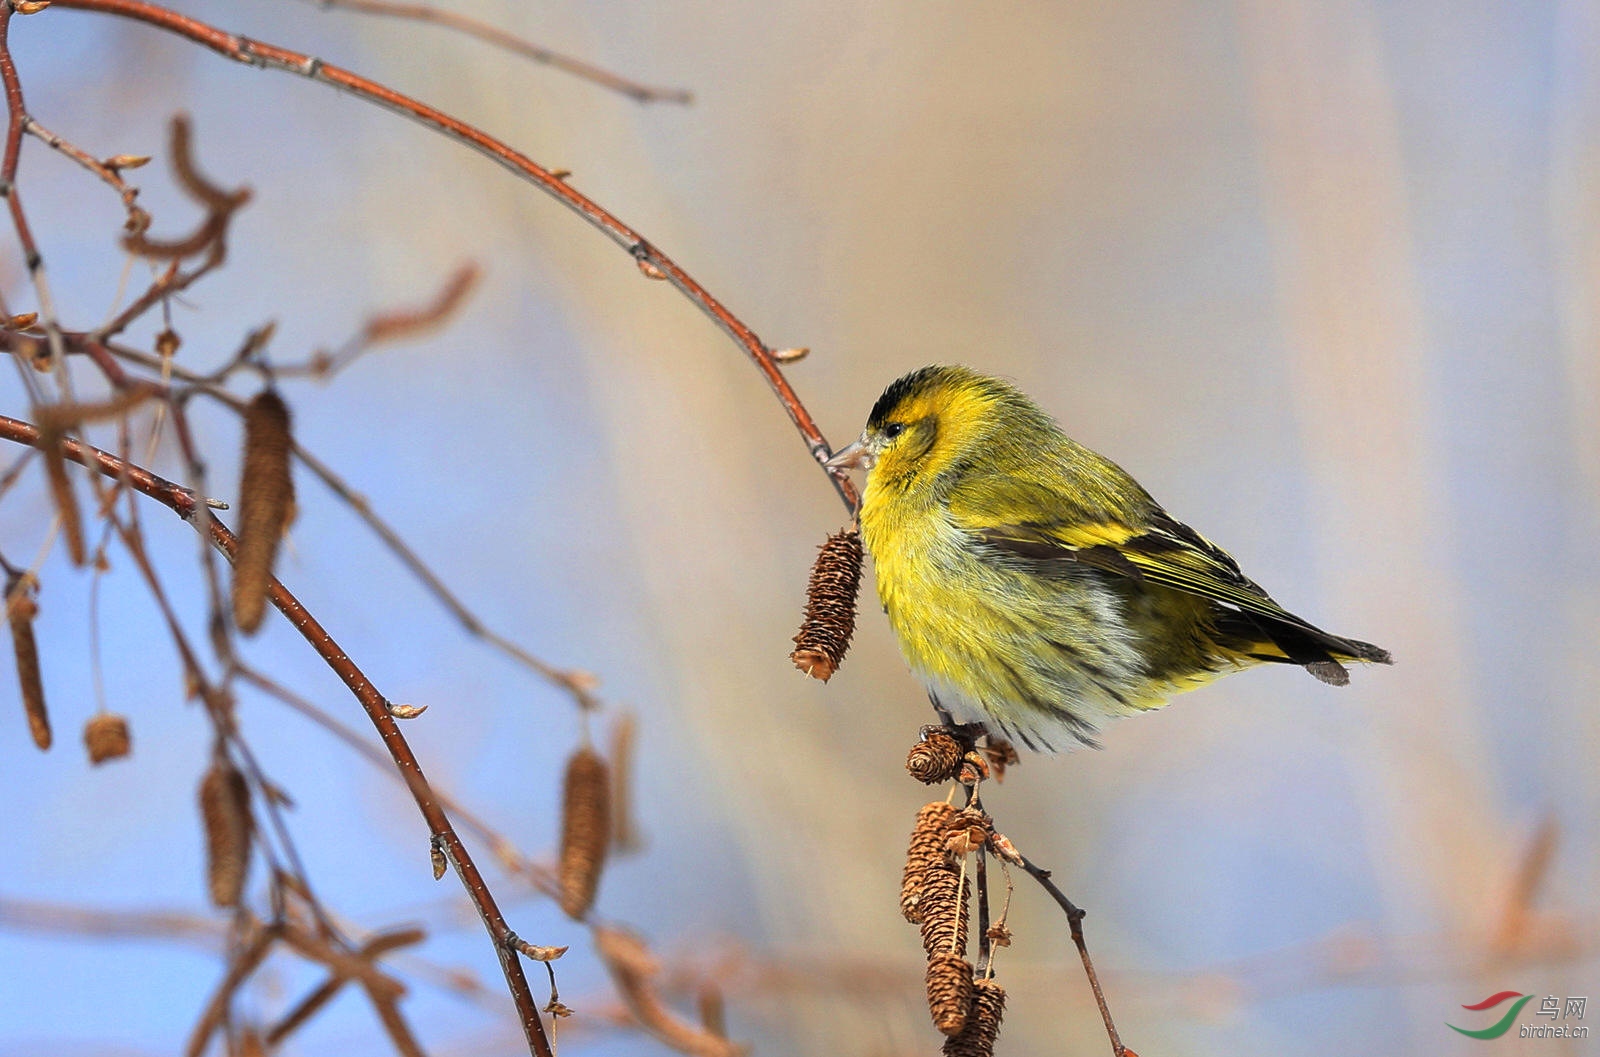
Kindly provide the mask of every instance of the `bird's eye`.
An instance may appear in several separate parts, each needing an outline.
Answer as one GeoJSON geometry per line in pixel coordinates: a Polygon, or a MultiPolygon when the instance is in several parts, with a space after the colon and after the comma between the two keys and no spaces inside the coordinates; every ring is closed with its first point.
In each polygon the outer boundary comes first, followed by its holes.
{"type": "Polygon", "coordinates": [[[892,439],[898,436],[904,431],[906,427],[904,423],[896,422],[892,422],[886,424],[883,428],[883,433],[886,438],[892,439]]]}

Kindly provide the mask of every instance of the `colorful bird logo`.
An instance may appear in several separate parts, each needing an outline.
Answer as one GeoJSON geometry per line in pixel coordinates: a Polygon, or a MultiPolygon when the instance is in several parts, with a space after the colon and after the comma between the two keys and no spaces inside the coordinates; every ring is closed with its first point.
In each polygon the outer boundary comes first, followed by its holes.
{"type": "Polygon", "coordinates": [[[1485,1040],[1499,1038],[1507,1033],[1523,1007],[1534,997],[1509,990],[1494,994],[1479,1002],[1461,1007],[1468,1010],[1479,1011],[1490,1009],[1510,999],[1517,1000],[1500,1020],[1489,1027],[1477,1030],[1470,1030],[1446,1023],[1454,1030],[1466,1036],[1485,1040]]]}

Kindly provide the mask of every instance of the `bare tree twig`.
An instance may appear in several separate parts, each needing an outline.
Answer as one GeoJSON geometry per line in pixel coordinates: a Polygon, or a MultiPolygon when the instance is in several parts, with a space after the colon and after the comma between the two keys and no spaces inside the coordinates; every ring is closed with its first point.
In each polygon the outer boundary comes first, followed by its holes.
{"type": "Polygon", "coordinates": [[[1081,923],[1087,913],[1074,904],[1051,879],[1051,872],[1041,868],[1019,853],[1020,863],[1025,871],[1037,881],[1066,914],[1072,939],[1077,948],[1108,1035],[1115,1057],[1124,1057],[1125,1049],[1116,1028],[1087,947],[1081,923]]]}
{"type": "MultiPolygon", "coordinates": [[[[368,714],[414,798],[431,834],[437,839],[468,892],[492,940],[528,1042],[536,1057],[554,1057],[534,1000],[516,951],[508,945],[512,934],[489,889],[424,776],[419,763],[388,709],[386,700],[355,663],[289,591],[274,578],[270,591],[271,601],[344,682],[368,714]]],[[[213,546],[230,558],[238,544],[232,533],[215,518],[208,516],[191,491],[92,446],[68,438],[60,441],[64,456],[97,473],[126,481],[141,493],[163,503],[186,520],[204,518],[213,546]]],[[[40,431],[31,424],[0,415],[0,438],[37,447],[42,443],[40,431]]]]}
{"type": "Polygon", "coordinates": [[[421,3],[390,2],[386,0],[310,0],[314,5],[325,9],[343,9],[366,14],[429,23],[457,31],[504,50],[563,71],[628,97],[642,104],[660,102],[687,105],[693,101],[692,93],[684,89],[652,87],[614,73],[587,62],[535,44],[483,21],[461,14],[443,10],[421,3]]]}
{"type": "MultiPolygon", "coordinates": [[[[240,63],[283,71],[305,77],[396,112],[469,147],[551,195],[626,251],[647,276],[664,278],[709,316],[748,356],[767,381],[820,468],[832,454],[827,441],[785,377],[769,346],[676,263],[608,210],[572,187],[568,181],[501,141],[445,113],[376,82],[309,55],[229,33],[143,0],[56,0],[51,7],[93,11],[134,20],[177,34],[240,63]]],[[[853,514],[860,499],[845,470],[831,471],[823,467],[840,498],[853,514]]]]}

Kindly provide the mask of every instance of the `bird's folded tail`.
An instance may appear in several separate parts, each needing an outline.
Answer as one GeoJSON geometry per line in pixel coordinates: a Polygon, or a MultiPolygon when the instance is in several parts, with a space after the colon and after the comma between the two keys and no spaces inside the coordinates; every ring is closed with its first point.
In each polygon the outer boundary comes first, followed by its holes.
{"type": "Polygon", "coordinates": [[[1279,620],[1252,613],[1236,612],[1219,621],[1218,629],[1225,645],[1252,660],[1300,665],[1319,681],[1340,687],[1349,683],[1349,673],[1342,662],[1358,661],[1368,663],[1392,664],[1392,657],[1387,650],[1369,643],[1330,634],[1297,619],[1279,620]]]}

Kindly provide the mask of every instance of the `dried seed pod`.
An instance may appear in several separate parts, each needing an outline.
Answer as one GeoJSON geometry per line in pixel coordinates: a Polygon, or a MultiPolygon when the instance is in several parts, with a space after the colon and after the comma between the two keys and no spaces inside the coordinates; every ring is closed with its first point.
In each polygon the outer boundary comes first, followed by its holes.
{"type": "Polygon", "coordinates": [[[1020,867],[1025,865],[1025,861],[1018,850],[1008,837],[997,831],[992,831],[989,841],[989,850],[1006,862],[1020,867]]]}
{"type": "Polygon", "coordinates": [[[106,761],[127,756],[131,750],[131,741],[128,723],[125,717],[117,714],[101,712],[95,715],[86,724],[83,737],[92,764],[97,765],[106,761]]]}
{"type": "Polygon", "coordinates": [[[241,483],[237,549],[234,555],[232,594],[235,624],[246,634],[254,633],[261,625],[266,607],[266,598],[279,545],[289,522],[294,501],[290,462],[291,451],[290,414],[286,404],[276,392],[270,389],[258,393],[248,404],[244,415],[245,442],[241,483]]]}
{"type": "Polygon", "coordinates": [[[814,678],[827,681],[841,664],[853,633],[863,554],[860,536],[854,529],[847,529],[831,535],[821,547],[810,576],[804,620],[794,640],[796,647],[790,657],[795,666],[814,678]]]}
{"type": "Polygon", "coordinates": [[[924,731],[922,737],[911,749],[906,762],[906,768],[912,777],[926,784],[938,784],[954,779],[960,769],[964,753],[961,744],[947,731],[938,727],[930,727],[924,731]]]}
{"type": "Polygon", "coordinates": [[[957,780],[964,785],[974,785],[990,777],[990,770],[988,762],[985,756],[976,751],[971,751],[966,753],[962,761],[957,774],[957,780]]]}
{"type": "Polygon", "coordinates": [[[20,692],[32,737],[39,750],[48,750],[54,740],[45,703],[33,622],[38,611],[32,592],[33,577],[26,574],[12,577],[7,587],[6,614],[12,635],[20,692]]]}
{"type": "Polygon", "coordinates": [[[968,902],[970,883],[962,874],[960,867],[947,862],[942,862],[926,872],[917,907],[921,914],[921,932],[924,949],[931,957],[936,954],[950,952],[964,953],[967,945],[969,919],[968,902]]]}
{"type": "Polygon", "coordinates": [[[917,923],[923,920],[919,908],[925,876],[929,869],[945,861],[944,831],[958,812],[951,804],[936,800],[919,810],[910,839],[903,874],[901,897],[901,911],[908,922],[917,923]]]}
{"type": "Polygon", "coordinates": [[[992,819],[980,809],[969,807],[962,810],[949,825],[945,834],[945,848],[956,857],[964,856],[984,846],[992,832],[992,819]]]}
{"type": "Polygon", "coordinates": [[[934,1024],[942,1034],[953,1037],[961,1033],[968,1019],[973,1000],[974,981],[972,968],[960,953],[941,952],[930,957],[926,974],[926,984],[929,1007],[934,1024]]]}
{"type": "Polygon", "coordinates": [[[989,762],[995,781],[1003,782],[1007,768],[1020,763],[1020,757],[1014,746],[1007,740],[991,733],[987,735],[986,744],[981,750],[989,762]]]}
{"type": "Polygon", "coordinates": [[[973,983],[971,1008],[965,1025],[960,1034],[946,1040],[943,1047],[944,1057],[992,1057],[995,1042],[998,1036],[1005,1006],[1005,992],[1003,987],[994,979],[979,979],[973,983]]]}
{"type": "Polygon", "coordinates": [[[561,908],[570,918],[581,920],[592,905],[610,841],[610,778],[607,763],[591,748],[583,745],[570,758],[565,769],[562,814],[562,831],[558,875],[561,908]]]}
{"type": "Polygon", "coordinates": [[[200,785],[199,798],[206,839],[208,883],[211,900],[218,907],[233,907],[239,904],[249,867],[250,843],[253,828],[248,787],[243,775],[225,759],[217,758],[208,769],[200,785]]]}

